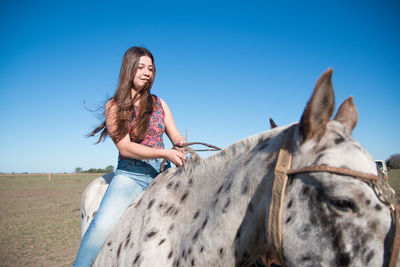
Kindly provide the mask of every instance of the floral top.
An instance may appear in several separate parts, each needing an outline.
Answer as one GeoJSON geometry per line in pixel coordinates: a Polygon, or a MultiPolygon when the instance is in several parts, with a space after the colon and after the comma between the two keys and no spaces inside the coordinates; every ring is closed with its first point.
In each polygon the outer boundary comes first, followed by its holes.
{"type": "MultiPolygon", "coordinates": [[[[145,138],[140,144],[150,147],[164,149],[163,136],[165,129],[164,119],[165,115],[164,110],[162,106],[161,99],[153,95],[153,99],[155,100],[155,103],[151,119],[150,120],[150,124],[145,138]]],[[[130,130],[131,132],[136,120],[139,109],[135,107],[135,117],[132,121],[130,125],[130,130]]],[[[119,159],[123,159],[127,157],[119,155],[119,159]]],[[[133,133],[136,131],[133,129],[133,133]]]]}

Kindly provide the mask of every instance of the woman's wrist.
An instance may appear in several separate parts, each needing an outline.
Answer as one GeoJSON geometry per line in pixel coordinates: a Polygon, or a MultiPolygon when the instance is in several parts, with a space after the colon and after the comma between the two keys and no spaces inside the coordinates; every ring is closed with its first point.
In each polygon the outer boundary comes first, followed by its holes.
{"type": "Polygon", "coordinates": [[[185,138],[182,138],[178,139],[179,140],[175,143],[179,146],[182,146],[185,142],[186,144],[186,139],[185,138]]]}

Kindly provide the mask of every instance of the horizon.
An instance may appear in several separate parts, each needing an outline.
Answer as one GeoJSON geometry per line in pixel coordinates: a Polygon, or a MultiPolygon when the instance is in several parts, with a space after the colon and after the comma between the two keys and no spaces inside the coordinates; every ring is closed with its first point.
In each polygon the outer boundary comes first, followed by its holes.
{"type": "MultiPolygon", "coordinates": [[[[148,3],[125,1],[113,3],[89,1],[39,1],[33,2],[25,1],[0,3],[1,60],[0,65],[0,109],[2,128],[0,135],[0,173],[69,173],[79,166],[83,169],[117,166],[118,151],[110,139],[95,146],[96,138],[85,138],[90,130],[99,123],[100,110],[92,113],[115,91],[123,54],[130,46],[144,46],[154,54],[157,72],[151,92],[168,102],[178,128],[183,136],[188,130],[188,141],[206,142],[223,148],[239,140],[269,129],[268,119],[272,117],[278,125],[285,125],[299,120],[319,76],[329,67],[333,67],[333,85],[335,90],[336,110],[347,97],[352,96],[359,113],[359,120],[352,136],[378,160],[387,160],[391,155],[400,153],[399,125],[400,75],[400,1],[338,1],[334,3],[313,0],[306,3],[295,1],[276,2],[270,1],[251,1],[247,3],[236,1],[169,2],[155,1],[148,3]]],[[[171,147],[168,137],[164,136],[165,148],[171,147]]]]}

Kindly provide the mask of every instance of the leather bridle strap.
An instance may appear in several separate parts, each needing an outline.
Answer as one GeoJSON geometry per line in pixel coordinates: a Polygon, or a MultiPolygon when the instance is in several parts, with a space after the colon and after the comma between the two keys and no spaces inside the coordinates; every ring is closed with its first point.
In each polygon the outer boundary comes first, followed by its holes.
{"type": "Polygon", "coordinates": [[[318,166],[313,166],[296,169],[291,169],[286,171],[288,175],[301,173],[318,172],[328,172],[336,174],[341,174],[349,176],[353,176],[365,181],[369,182],[370,181],[375,181],[379,179],[380,178],[376,175],[368,173],[360,172],[344,168],[333,167],[324,165],[316,165],[318,166]]]}
{"type": "Polygon", "coordinates": [[[399,226],[400,222],[400,207],[398,206],[397,205],[395,212],[392,212],[392,221],[394,221],[394,239],[392,247],[391,255],[389,265],[389,267],[396,267],[397,263],[397,260],[399,256],[400,246],[400,228],[399,230],[400,224],[399,226]]]}
{"type": "Polygon", "coordinates": [[[274,181],[273,183],[271,201],[269,211],[268,230],[269,240],[272,251],[275,256],[280,262],[282,266],[286,266],[283,256],[282,241],[282,225],[281,221],[282,217],[282,208],[286,186],[288,178],[287,174],[287,170],[290,169],[292,158],[292,151],[289,151],[290,147],[289,143],[292,136],[293,126],[288,131],[284,138],[281,149],[280,149],[277,160],[274,173],[274,181]]]}

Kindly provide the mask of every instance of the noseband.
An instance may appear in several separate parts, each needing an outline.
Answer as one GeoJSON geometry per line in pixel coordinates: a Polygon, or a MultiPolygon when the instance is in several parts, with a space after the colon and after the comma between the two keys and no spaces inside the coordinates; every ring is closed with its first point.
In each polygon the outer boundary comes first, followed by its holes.
{"type": "Polygon", "coordinates": [[[312,166],[296,169],[291,169],[292,155],[293,146],[291,144],[295,128],[294,125],[288,129],[283,141],[282,146],[279,152],[274,173],[275,176],[272,189],[272,196],[269,210],[268,229],[269,240],[273,253],[283,266],[286,266],[283,255],[282,240],[282,209],[284,197],[288,176],[301,173],[318,172],[327,172],[354,177],[368,184],[374,191],[381,202],[391,209],[392,225],[394,228],[394,238],[389,265],[389,267],[395,267],[399,253],[400,243],[399,215],[400,211],[396,206],[397,201],[393,192],[387,181],[387,177],[383,177],[383,173],[378,170],[378,176],[373,174],[355,171],[345,168],[340,168],[323,165],[312,166]]]}

